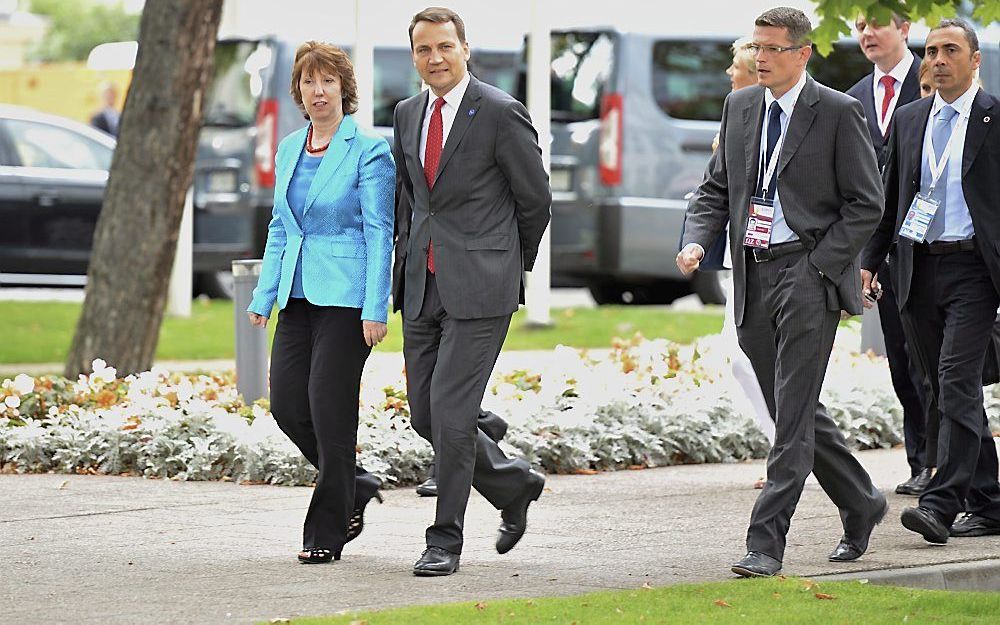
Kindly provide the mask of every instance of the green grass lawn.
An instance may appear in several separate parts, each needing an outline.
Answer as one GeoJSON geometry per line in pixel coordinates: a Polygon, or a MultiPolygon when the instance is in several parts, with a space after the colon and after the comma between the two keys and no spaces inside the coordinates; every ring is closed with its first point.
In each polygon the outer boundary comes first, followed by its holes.
{"type": "Polygon", "coordinates": [[[710,623],[714,624],[769,625],[784,623],[834,625],[922,623],[996,623],[1000,610],[1000,593],[978,593],[917,590],[849,582],[816,583],[797,578],[739,581],[598,593],[572,597],[486,601],[409,608],[329,617],[291,619],[295,625],[328,625],[358,623],[370,625],[502,624],[506,625],[551,623],[588,625],[597,624],[710,623]]]}
{"type": "MultiPolygon", "coordinates": [[[[717,332],[721,329],[723,317],[721,309],[704,312],[675,312],[663,308],[611,306],[592,309],[562,309],[553,311],[553,327],[534,328],[525,326],[523,310],[515,315],[504,347],[509,350],[550,349],[560,344],[582,347],[607,347],[614,336],[630,336],[638,331],[647,337],[664,337],[685,344],[700,336],[717,332]]],[[[65,359],[80,311],[80,304],[37,302],[0,302],[0,317],[3,321],[3,331],[0,335],[0,364],[61,362],[65,359]]],[[[234,356],[234,314],[231,302],[199,300],[193,303],[192,315],[189,319],[166,318],[162,327],[157,356],[159,360],[229,359],[234,356]]],[[[402,344],[400,318],[395,314],[390,320],[388,338],[377,348],[382,351],[400,351],[402,344]]],[[[269,328],[272,333],[275,325],[273,316],[269,328]]]]}

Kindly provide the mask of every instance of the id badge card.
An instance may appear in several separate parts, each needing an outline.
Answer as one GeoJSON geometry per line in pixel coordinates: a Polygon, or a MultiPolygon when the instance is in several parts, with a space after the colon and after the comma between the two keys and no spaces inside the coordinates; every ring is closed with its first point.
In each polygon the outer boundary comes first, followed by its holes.
{"type": "Polygon", "coordinates": [[[941,202],[919,192],[914,198],[899,231],[899,235],[916,242],[920,243],[924,242],[929,228],[934,219],[941,202]]]}
{"type": "Polygon", "coordinates": [[[770,199],[759,197],[751,197],[747,225],[743,245],[747,247],[762,249],[768,249],[773,228],[774,212],[774,202],[770,199]]]}

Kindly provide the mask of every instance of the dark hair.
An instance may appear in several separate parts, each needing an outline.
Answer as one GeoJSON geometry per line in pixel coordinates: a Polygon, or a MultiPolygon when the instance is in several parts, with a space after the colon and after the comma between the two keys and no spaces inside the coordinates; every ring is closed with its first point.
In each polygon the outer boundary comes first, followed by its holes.
{"type": "Polygon", "coordinates": [[[466,33],[464,21],[458,14],[448,8],[440,7],[429,7],[414,15],[412,19],[408,30],[411,49],[413,48],[413,32],[417,24],[422,21],[441,24],[450,22],[454,23],[457,35],[461,43],[466,43],[466,33]]]}
{"type": "Polygon", "coordinates": [[[345,115],[358,111],[358,101],[357,86],[352,62],[347,54],[339,48],[330,44],[316,41],[308,41],[299,47],[296,51],[291,80],[290,93],[306,119],[310,119],[304,108],[299,82],[304,73],[308,75],[317,70],[321,72],[337,75],[340,81],[342,108],[345,115]]]}
{"type": "Polygon", "coordinates": [[[958,28],[962,30],[973,53],[980,50],[978,35],[968,22],[959,18],[945,18],[940,21],[938,25],[931,29],[931,31],[947,28],[954,27],[958,28]]]}
{"type": "Polygon", "coordinates": [[[812,44],[809,36],[812,31],[812,26],[808,18],[801,10],[788,7],[778,7],[767,10],[755,19],[755,26],[785,28],[792,43],[796,45],[807,45],[812,44]]]}

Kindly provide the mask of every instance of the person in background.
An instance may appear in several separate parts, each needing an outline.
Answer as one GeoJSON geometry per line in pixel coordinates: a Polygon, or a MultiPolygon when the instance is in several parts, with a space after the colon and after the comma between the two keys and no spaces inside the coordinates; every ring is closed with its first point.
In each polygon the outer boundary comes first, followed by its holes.
{"type": "MultiPolygon", "coordinates": [[[[893,389],[903,410],[904,441],[910,472],[910,478],[896,486],[895,493],[916,496],[926,489],[936,464],[937,416],[920,353],[915,352],[917,344],[913,329],[900,318],[892,275],[895,267],[889,264],[888,257],[878,270],[882,295],[876,299],[893,389]]],[[[895,110],[920,98],[919,74],[920,60],[906,46],[911,23],[903,16],[894,14],[887,24],[878,24],[872,19],[861,15],[856,19],[855,26],[860,48],[868,60],[873,63],[873,70],[848,90],[847,94],[858,100],[863,106],[872,143],[878,157],[879,172],[883,169],[887,156],[887,141],[895,110]]],[[[873,306],[872,301],[865,301],[866,307],[873,306]]]]}
{"type": "Polygon", "coordinates": [[[113,82],[103,82],[100,87],[100,97],[103,105],[101,109],[92,116],[89,122],[91,126],[100,130],[112,136],[117,137],[119,132],[120,114],[117,104],[118,98],[118,88],[113,82]]]}
{"type": "Polygon", "coordinates": [[[936,93],[936,90],[930,70],[930,63],[925,59],[920,63],[919,74],[920,98],[932,96],[936,93]]]}
{"type": "Polygon", "coordinates": [[[378,495],[379,480],[355,465],[362,370],[372,348],[386,337],[393,240],[393,208],[395,168],[387,141],[376,133],[358,126],[350,114],[357,110],[357,85],[349,55],[335,46],[310,40],[296,50],[290,92],[310,124],[284,137],[274,157],[276,177],[273,217],[269,225],[261,274],[247,313],[252,324],[264,329],[276,302],[280,309],[272,347],[270,379],[272,413],[279,426],[319,472],[304,524],[302,549],[297,558],[307,565],[339,560],[344,545],[362,532],[366,504],[378,495]]]}

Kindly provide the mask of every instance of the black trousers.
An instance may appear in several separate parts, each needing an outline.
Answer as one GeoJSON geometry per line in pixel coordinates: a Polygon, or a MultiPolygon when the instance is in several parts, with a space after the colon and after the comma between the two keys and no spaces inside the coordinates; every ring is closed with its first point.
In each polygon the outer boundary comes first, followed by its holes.
{"type": "Polygon", "coordinates": [[[988,342],[1000,300],[985,264],[978,251],[939,255],[928,255],[915,248],[911,290],[904,314],[909,316],[917,333],[920,349],[930,368],[929,373],[940,416],[937,471],[919,503],[933,510],[946,525],[950,525],[968,502],[968,511],[1000,521],[1000,488],[996,448],[986,419],[982,387],[982,374],[988,342]]]}
{"type": "Polygon", "coordinates": [[[782,560],[786,544],[786,536],[806,479],[811,472],[839,510],[845,534],[850,538],[861,538],[866,520],[881,503],[881,497],[865,470],[847,446],[845,439],[819,399],[839,320],[839,305],[831,283],[809,264],[807,252],[803,250],[759,264],[747,253],[746,282],[746,304],[742,323],[737,329],[740,346],[750,359],[775,425],[775,440],[767,461],[767,481],[754,506],[747,534],[747,549],[782,560]]]}
{"type": "Polygon", "coordinates": [[[304,299],[292,298],[279,314],[272,350],[270,376],[271,410],[280,428],[319,471],[304,525],[303,549],[323,548],[339,551],[345,543],[347,526],[356,502],[355,477],[365,472],[356,465],[356,452],[361,374],[371,348],[364,343],[359,309],[313,305],[304,299]]]}
{"type": "Polygon", "coordinates": [[[440,300],[435,277],[428,272],[421,312],[416,320],[404,319],[403,327],[408,399],[411,411],[411,425],[418,434],[433,444],[438,488],[435,523],[426,530],[426,544],[457,553],[462,552],[464,518],[472,486],[498,510],[510,505],[525,489],[528,483],[530,466],[525,460],[508,458],[493,439],[477,426],[483,395],[509,326],[511,315],[479,319],[457,319],[448,314],[440,300]]]}
{"type": "Polygon", "coordinates": [[[884,292],[878,303],[879,316],[885,342],[886,352],[893,388],[903,409],[904,443],[912,477],[924,468],[936,466],[936,450],[938,423],[936,406],[930,393],[924,393],[927,382],[926,367],[920,362],[919,354],[907,344],[916,340],[912,330],[908,331],[901,318],[890,274],[891,269],[888,262],[883,262],[878,272],[884,292]]]}

